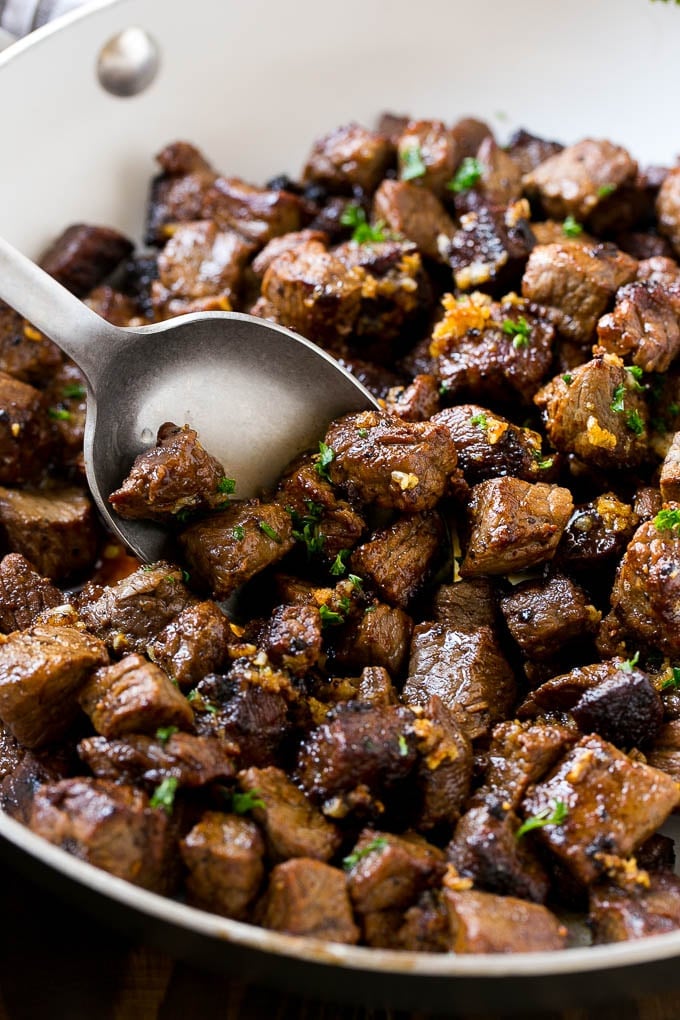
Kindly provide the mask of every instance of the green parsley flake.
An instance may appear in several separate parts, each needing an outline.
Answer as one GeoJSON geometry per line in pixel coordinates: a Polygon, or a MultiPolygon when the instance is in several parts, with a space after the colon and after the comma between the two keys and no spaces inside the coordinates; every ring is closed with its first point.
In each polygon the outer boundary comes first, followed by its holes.
{"type": "Polygon", "coordinates": [[[364,208],[356,203],[349,203],[341,215],[340,221],[342,225],[353,228],[351,240],[359,244],[379,243],[386,240],[385,225],[383,221],[379,221],[373,226],[368,221],[364,208]]]}
{"type": "Polygon", "coordinates": [[[369,430],[365,428],[361,428],[358,430],[358,434],[360,438],[367,438],[369,434],[369,430]]]}
{"type": "Polygon", "coordinates": [[[165,744],[174,733],[178,732],[178,727],[174,725],[168,725],[170,726],[160,727],[156,730],[156,737],[161,743],[165,744]]]}
{"type": "Polygon", "coordinates": [[[563,802],[558,800],[553,802],[552,809],[548,805],[535,815],[528,818],[525,821],[519,828],[515,834],[515,838],[519,840],[527,833],[536,829],[551,825],[561,825],[566,819],[568,815],[568,806],[563,802]]]}
{"type": "Polygon", "coordinates": [[[565,219],[562,226],[562,231],[565,236],[571,238],[579,237],[583,232],[583,226],[577,221],[573,215],[569,215],[565,219]]]}
{"type": "Polygon", "coordinates": [[[503,320],[502,329],[504,333],[513,337],[513,347],[516,349],[528,348],[529,344],[531,332],[531,327],[524,316],[520,316],[517,321],[509,319],[503,320]]]}
{"type": "Polygon", "coordinates": [[[562,377],[563,382],[568,386],[572,385],[573,379],[573,375],[569,373],[565,373],[562,377]]]}
{"type": "Polygon", "coordinates": [[[267,537],[278,544],[281,544],[282,540],[278,533],[265,521],[259,521],[258,526],[260,530],[267,537]]]}
{"type": "Polygon", "coordinates": [[[320,477],[330,480],[328,469],[330,465],[335,458],[335,451],[323,442],[319,442],[319,453],[316,455],[315,468],[320,477]]]}
{"type": "Polygon", "coordinates": [[[83,399],[86,395],[86,391],[85,386],[79,383],[65,385],[62,391],[62,397],[66,399],[83,399]]]}
{"type": "Polygon", "coordinates": [[[229,495],[234,493],[236,488],[236,481],[232,478],[225,477],[221,478],[218,484],[218,492],[229,495]]]}
{"type": "Polygon", "coordinates": [[[187,570],[183,569],[182,570],[182,579],[184,583],[188,583],[190,579],[190,574],[187,570]]]}
{"type": "Polygon", "coordinates": [[[168,815],[172,814],[173,807],[175,796],[179,782],[177,778],[173,776],[168,776],[157,786],[150,799],[150,806],[154,808],[162,808],[168,815]]]}
{"type": "Polygon", "coordinates": [[[399,756],[403,757],[407,757],[409,750],[407,742],[405,737],[403,734],[398,737],[399,756]]]}
{"type": "Polygon", "coordinates": [[[482,430],[486,430],[488,427],[488,421],[487,417],[485,413],[482,412],[475,415],[470,418],[470,424],[479,426],[482,430]]]}
{"type": "Polygon", "coordinates": [[[245,535],[245,531],[244,527],[240,525],[235,525],[232,530],[232,536],[235,540],[239,541],[243,540],[245,535]]]}
{"type": "Polygon", "coordinates": [[[680,509],[671,509],[667,508],[662,510],[654,517],[654,522],[655,526],[658,531],[673,531],[677,534],[680,529],[680,509]]]}
{"type": "Polygon", "coordinates": [[[445,383],[441,383],[439,387],[438,392],[441,397],[444,397],[448,392],[449,386],[445,383]]]}
{"type": "Polygon", "coordinates": [[[413,180],[422,177],[426,174],[427,167],[423,160],[419,144],[415,143],[403,149],[400,155],[401,171],[400,175],[402,180],[407,181],[413,180]]]}
{"type": "Polygon", "coordinates": [[[625,661],[619,666],[619,670],[626,673],[631,673],[636,665],[638,664],[640,656],[640,652],[638,650],[632,657],[631,659],[625,661]]]}
{"type": "Polygon", "coordinates": [[[344,575],[347,569],[346,561],[350,554],[350,549],[343,549],[338,552],[333,563],[329,569],[330,574],[334,576],[340,576],[344,575]]]}
{"type": "Polygon", "coordinates": [[[484,168],[480,161],[473,157],[465,157],[462,161],[454,177],[446,184],[446,188],[456,193],[460,193],[468,190],[475,186],[480,180],[484,172],[484,168]]]}
{"type": "Polygon", "coordinates": [[[319,611],[322,627],[342,625],[345,622],[344,617],[341,612],[338,612],[329,608],[326,604],[322,604],[319,608],[319,611]]]}
{"type": "Polygon", "coordinates": [[[265,808],[266,806],[260,795],[261,790],[254,789],[251,791],[245,792],[233,791],[231,795],[231,808],[237,814],[241,815],[245,814],[254,808],[265,808]]]}
{"type": "Polygon", "coordinates": [[[626,417],[626,425],[628,429],[638,436],[644,432],[644,422],[641,416],[637,410],[634,409],[629,411],[626,417]]]}
{"type": "Polygon", "coordinates": [[[51,419],[56,420],[65,421],[70,420],[71,414],[68,410],[60,407],[48,407],[48,414],[51,419]]]}
{"type": "Polygon", "coordinates": [[[555,459],[554,455],[546,457],[543,456],[541,450],[534,450],[533,453],[534,459],[539,470],[548,470],[554,465],[555,459]]]}
{"type": "Polygon", "coordinates": [[[605,198],[609,196],[614,193],[617,189],[617,185],[613,183],[606,183],[597,188],[597,196],[601,198],[605,198]]]}
{"type": "Polygon", "coordinates": [[[640,384],[644,373],[641,367],[634,365],[632,366],[625,366],[626,371],[631,375],[636,384],[636,388],[641,390],[643,388],[640,384]]]}
{"type": "Polygon", "coordinates": [[[362,848],[356,849],[349,855],[344,858],[342,863],[345,870],[349,870],[356,866],[360,861],[374,852],[381,851],[389,844],[385,837],[376,837],[362,848]]]}
{"type": "Polygon", "coordinates": [[[356,590],[361,591],[363,587],[363,579],[357,575],[350,573],[348,575],[348,579],[356,590]]]}
{"type": "Polygon", "coordinates": [[[626,391],[626,386],[622,383],[615,388],[612,401],[610,405],[611,411],[619,413],[624,411],[624,399],[626,391]]]}
{"type": "Polygon", "coordinates": [[[680,667],[674,666],[672,668],[671,675],[664,680],[661,685],[661,691],[672,689],[677,691],[680,687],[680,667]]]}
{"type": "Polygon", "coordinates": [[[286,507],[286,511],[290,514],[293,526],[292,535],[298,541],[305,544],[308,556],[320,553],[325,543],[325,535],[321,532],[319,522],[323,509],[320,505],[311,500],[305,500],[307,514],[301,514],[291,507],[286,507]]]}

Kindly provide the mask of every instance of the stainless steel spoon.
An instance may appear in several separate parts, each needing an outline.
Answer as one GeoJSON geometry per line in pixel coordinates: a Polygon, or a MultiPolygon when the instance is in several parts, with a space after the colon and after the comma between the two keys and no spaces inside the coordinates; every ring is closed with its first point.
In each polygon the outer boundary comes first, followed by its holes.
{"type": "Polygon", "coordinates": [[[237,479],[236,497],[250,497],[273,483],[287,463],[304,450],[316,446],[333,417],[378,406],[366,389],[321,349],[287,329],[241,313],[201,312],[134,329],[112,326],[4,240],[0,238],[0,297],[54,342],[78,365],[87,380],[87,414],[84,443],[87,478],[93,497],[109,528],[144,562],[161,558],[167,543],[167,531],[156,523],[124,520],[111,510],[106,498],[121,483],[137,454],[154,444],[158,427],[166,420],[195,427],[205,448],[222,462],[229,477],[237,479]]]}

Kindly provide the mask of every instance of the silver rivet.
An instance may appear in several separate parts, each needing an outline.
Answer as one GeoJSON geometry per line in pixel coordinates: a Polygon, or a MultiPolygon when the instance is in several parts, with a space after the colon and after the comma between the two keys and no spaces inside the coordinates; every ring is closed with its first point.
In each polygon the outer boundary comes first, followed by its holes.
{"type": "Polygon", "coordinates": [[[97,72],[99,80],[104,89],[116,96],[127,97],[137,95],[149,86],[155,78],[159,68],[160,58],[158,46],[148,32],[140,27],[132,26],[113,36],[101,49],[97,63],[97,72]]]}

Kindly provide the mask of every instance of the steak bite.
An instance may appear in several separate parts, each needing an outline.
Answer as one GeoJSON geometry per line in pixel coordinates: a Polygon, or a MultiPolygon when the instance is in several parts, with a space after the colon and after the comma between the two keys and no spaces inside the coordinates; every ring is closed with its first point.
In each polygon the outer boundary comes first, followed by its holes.
{"type": "Polygon", "coordinates": [[[593,247],[564,244],[537,245],[529,256],[522,282],[522,293],[525,298],[550,308],[556,326],[565,338],[584,345],[591,344],[598,320],[607,309],[617,289],[635,278],[637,261],[610,244],[600,244],[593,247]]]}
{"type": "Polygon", "coordinates": [[[116,663],[97,670],[83,685],[78,695],[78,702],[91,720],[96,732],[106,737],[116,737],[131,733],[155,733],[158,727],[172,726],[190,730],[193,724],[193,713],[187,700],[171,682],[161,668],[138,654],[131,654],[116,663]]]}
{"type": "Polygon", "coordinates": [[[434,593],[432,601],[432,620],[451,629],[472,634],[481,627],[494,628],[498,620],[495,588],[487,578],[477,578],[469,580],[460,580],[453,584],[443,584],[438,586],[434,593]]]}
{"type": "Polygon", "coordinates": [[[128,783],[143,783],[152,788],[170,777],[181,787],[196,788],[233,778],[235,772],[234,759],[238,752],[236,745],[208,736],[199,737],[189,733],[180,732],[172,733],[173,726],[153,736],[142,734],[127,734],[121,739],[108,739],[102,736],[85,738],[78,745],[79,756],[99,778],[128,783]]]}
{"type": "Polygon", "coordinates": [[[336,827],[317,810],[281,769],[270,767],[262,769],[252,767],[238,774],[238,781],[241,789],[255,798],[252,816],[264,832],[269,856],[274,863],[297,857],[328,861],[336,854],[341,842],[341,836],[336,827]]]}
{"type": "Polygon", "coordinates": [[[204,509],[214,509],[226,500],[219,486],[226,480],[223,466],[202,447],[195,430],[186,425],[180,427],[168,421],[159,427],[156,445],[146,450],[136,458],[128,475],[120,487],[107,498],[117,512],[123,517],[170,521],[179,513],[204,509]]]}
{"type": "Polygon", "coordinates": [[[377,411],[366,411],[348,415],[332,423],[323,441],[334,455],[328,467],[330,479],[352,498],[356,497],[363,502],[408,513],[414,513],[431,509],[446,492],[449,480],[456,466],[455,448],[445,428],[426,422],[405,422],[377,411]]]}
{"type": "Polygon", "coordinates": [[[565,529],[556,558],[569,570],[581,572],[597,570],[621,557],[639,521],[638,516],[630,505],[621,501],[613,492],[605,492],[589,503],[577,505],[565,529]]]}
{"type": "Polygon", "coordinates": [[[663,462],[660,478],[660,488],[664,502],[680,502],[680,432],[676,432],[663,462]]]}
{"type": "Polygon", "coordinates": [[[262,923],[265,928],[294,935],[309,936],[335,942],[354,944],[358,941],[360,933],[354,922],[347,887],[346,877],[343,872],[319,861],[303,858],[295,858],[286,862],[276,865],[272,871],[262,907],[262,923]]]}
{"type": "Polygon", "coordinates": [[[348,889],[354,907],[358,913],[363,915],[376,911],[410,906],[425,889],[438,885],[446,869],[445,854],[418,834],[408,832],[401,836],[366,828],[361,832],[352,852],[346,859],[348,870],[348,889]]]}
{"type": "Polygon", "coordinates": [[[359,618],[348,620],[338,639],[332,642],[333,662],[345,668],[382,667],[395,677],[400,674],[407,660],[413,624],[411,617],[401,609],[381,603],[372,603],[359,618]]]}
{"type": "Polygon", "coordinates": [[[648,421],[649,417],[645,401],[636,380],[616,356],[603,355],[575,368],[566,376],[556,376],[534,396],[534,402],[541,409],[547,434],[552,444],[562,452],[575,455],[590,467],[606,470],[620,470],[640,465],[647,456],[648,421]]]}
{"type": "Polygon", "coordinates": [[[161,245],[167,240],[169,232],[166,228],[180,222],[202,220],[205,195],[217,175],[200,152],[191,144],[179,141],[166,146],[156,157],[162,172],[152,180],[148,202],[145,235],[146,244],[161,245]]]}
{"type": "Polygon", "coordinates": [[[16,630],[24,630],[36,623],[38,617],[44,610],[53,608],[62,604],[64,597],[61,591],[53,585],[49,579],[41,577],[28,560],[19,554],[14,553],[4,556],[0,562],[0,633],[8,634],[16,630]]]}
{"type": "Polygon", "coordinates": [[[313,605],[303,606],[277,606],[268,621],[259,643],[272,663],[285,669],[296,675],[304,675],[322,663],[322,625],[319,610],[313,605]]]}
{"type": "Polygon", "coordinates": [[[664,724],[656,736],[652,747],[646,753],[647,763],[654,767],[659,769],[671,776],[676,782],[680,782],[680,721],[677,717],[664,724]]]}
{"type": "Polygon", "coordinates": [[[216,602],[207,600],[188,605],[157,634],[148,647],[148,655],[181,687],[188,687],[196,683],[209,674],[220,670],[224,664],[234,639],[229,621],[216,602]]]}
{"type": "Polygon", "coordinates": [[[489,135],[484,138],[479,147],[475,157],[482,169],[481,178],[476,188],[486,205],[509,206],[522,197],[522,173],[515,160],[489,135]]]}
{"type": "Polygon", "coordinates": [[[9,550],[25,556],[40,573],[56,581],[72,578],[92,569],[97,557],[99,534],[92,500],[87,492],[79,488],[52,488],[35,491],[0,488],[0,531],[4,534],[9,550]]]}
{"type": "Polygon", "coordinates": [[[302,173],[302,181],[306,184],[318,184],[333,192],[352,194],[354,188],[360,188],[362,192],[369,193],[375,190],[387,170],[394,162],[395,155],[394,146],[384,135],[367,129],[355,123],[342,126],[322,137],[315,142],[302,173]]]}
{"type": "Polygon", "coordinates": [[[599,320],[597,328],[598,342],[596,353],[610,352],[624,358],[630,357],[634,364],[645,372],[665,372],[680,351],[680,325],[677,318],[680,313],[680,293],[674,293],[658,283],[637,281],[621,287],[617,293],[614,309],[599,320]]]}
{"type": "Polygon", "coordinates": [[[151,296],[154,307],[161,310],[166,303],[174,311],[179,310],[184,303],[219,296],[232,300],[240,293],[245,267],[256,246],[234,230],[219,230],[214,222],[205,220],[197,222],[178,224],[158,257],[158,279],[151,284],[151,296]]]}
{"type": "Polygon", "coordinates": [[[0,373],[5,373],[19,381],[37,386],[43,386],[49,383],[64,361],[64,356],[55,344],[32,326],[10,306],[0,300],[0,373]]]}
{"type": "Polygon", "coordinates": [[[237,660],[229,677],[210,675],[198,684],[196,700],[192,699],[192,706],[198,714],[196,724],[201,738],[215,737],[231,746],[235,743],[240,751],[239,761],[242,767],[265,767],[277,763],[281,747],[291,728],[288,712],[288,702],[286,694],[276,687],[276,678],[272,674],[270,687],[258,682],[256,671],[240,667],[241,661],[237,660]]]}
{"type": "Polygon", "coordinates": [[[44,396],[32,386],[16,379],[4,372],[0,372],[0,484],[20,485],[37,479],[45,468],[53,449],[54,439],[44,396]]]}
{"type": "Polygon", "coordinates": [[[505,953],[559,950],[566,947],[567,930],[547,907],[509,896],[500,896],[470,889],[459,891],[447,889],[443,895],[448,909],[451,934],[451,950],[458,954],[481,953],[505,953]]]}
{"type": "Polygon", "coordinates": [[[589,924],[593,932],[593,940],[596,945],[632,940],[677,930],[680,926],[680,880],[674,873],[664,872],[649,875],[642,871],[640,882],[623,888],[612,882],[596,885],[590,890],[589,905],[589,924]]]}
{"type": "Polygon", "coordinates": [[[446,186],[454,172],[457,152],[453,136],[442,121],[434,120],[411,120],[405,126],[398,139],[398,157],[400,178],[407,181],[412,180],[428,188],[441,198],[446,194],[446,186]]]}
{"type": "Polygon", "coordinates": [[[632,665],[630,661],[613,660],[601,663],[597,671],[601,678],[596,684],[582,692],[570,710],[572,716],[583,733],[594,732],[623,748],[643,747],[651,743],[662,726],[664,709],[662,699],[651,679],[641,670],[632,665]]]}
{"type": "Polygon", "coordinates": [[[384,222],[391,233],[400,235],[415,244],[422,254],[435,261],[446,262],[445,252],[456,227],[442,204],[433,192],[403,180],[398,181],[383,179],[374,197],[372,214],[375,220],[384,222]]]}
{"type": "Polygon", "coordinates": [[[211,811],[205,813],[200,820],[179,843],[181,857],[188,871],[186,885],[190,900],[195,905],[224,916],[242,920],[247,917],[249,907],[259,891],[264,875],[264,842],[256,824],[250,820],[236,815],[211,811]]]}
{"type": "Polygon", "coordinates": [[[595,635],[602,615],[589,600],[584,590],[561,572],[553,572],[545,579],[531,580],[518,584],[510,593],[501,597],[500,606],[510,633],[525,655],[531,660],[550,661],[564,655],[566,648],[595,635]]]}
{"type": "Polygon", "coordinates": [[[225,510],[192,524],[181,533],[179,540],[190,569],[215,597],[224,599],[255,575],[282,558],[292,547],[294,542],[290,517],[279,503],[273,502],[265,504],[256,499],[245,501],[235,501],[225,510]]]}
{"type": "Polygon", "coordinates": [[[427,373],[418,373],[408,386],[398,386],[390,389],[386,398],[386,409],[389,414],[394,415],[406,421],[426,421],[433,417],[440,409],[440,399],[438,383],[434,375],[427,373]]]}
{"type": "Polygon", "coordinates": [[[13,633],[0,644],[0,719],[21,744],[32,749],[62,739],[78,715],[77,693],[91,672],[109,661],[103,642],[87,633],[69,626],[35,626],[27,630],[13,633]]]}
{"type": "Polygon", "coordinates": [[[545,212],[554,219],[563,219],[569,215],[573,216],[580,222],[585,221],[606,198],[621,186],[634,182],[638,169],[637,164],[625,149],[605,140],[585,139],[549,157],[526,175],[523,181],[525,189],[530,195],[538,197],[545,212]]]}
{"type": "Polygon", "coordinates": [[[131,787],[93,778],[74,778],[44,785],[35,794],[27,827],[34,832],[77,857],[141,887],[161,892],[167,889],[168,818],[164,811],[151,808],[146,794],[131,787]]]}
{"type": "Polygon", "coordinates": [[[471,534],[460,570],[462,577],[468,578],[489,574],[507,574],[534,566],[552,559],[573,509],[572,495],[568,489],[542,483],[529,483],[513,477],[503,477],[481,482],[473,488],[470,506],[471,534]]]}
{"type": "Polygon", "coordinates": [[[315,243],[327,247],[330,239],[327,234],[320,230],[305,229],[298,231],[294,231],[272,238],[253,260],[250,267],[253,274],[261,280],[272,262],[285,252],[293,251],[310,243],[315,243]]]}
{"type": "Polygon", "coordinates": [[[453,234],[440,237],[439,246],[440,255],[451,265],[456,286],[460,290],[491,289],[502,293],[518,284],[527,258],[535,242],[529,223],[529,206],[525,199],[507,206],[479,204],[461,216],[459,228],[453,234]]]}
{"type": "Polygon", "coordinates": [[[221,231],[235,231],[257,246],[263,246],[274,237],[300,229],[304,207],[300,197],[283,190],[271,190],[255,187],[236,177],[231,178],[220,176],[214,179],[205,192],[201,206],[201,215],[190,218],[213,220],[221,231]]]}
{"type": "Polygon", "coordinates": [[[595,734],[582,738],[546,779],[530,788],[522,804],[522,813],[527,818],[551,815],[559,804],[564,806],[564,820],[537,828],[536,837],[567,866],[577,880],[588,885],[605,873],[612,855],[627,858],[662,824],[680,800],[680,788],[671,778],[659,770],[632,760],[595,734]]]}
{"type": "Polygon", "coordinates": [[[405,609],[413,597],[423,585],[440,551],[445,535],[443,523],[438,513],[432,511],[399,518],[387,528],[374,532],[368,541],[353,550],[350,562],[352,571],[361,576],[369,587],[375,588],[386,601],[405,609]]]}
{"type": "Polygon", "coordinates": [[[450,825],[457,819],[469,794],[473,768],[473,757],[471,744],[461,719],[435,695],[424,706],[415,727],[418,738],[418,748],[420,759],[417,768],[417,782],[420,800],[417,816],[417,829],[426,831],[433,829],[441,824],[450,825]]]}
{"type": "Polygon", "coordinates": [[[661,185],[656,202],[656,212],[658,219],[658,228],[660,233],[667,237],[673,248],[676,257],[680,257],[680,167],[676,167],[669,171],[661,185]]]}
{"type": "Polygon", "coordinates": [[[63,231],[41,257],[39,264],[46,272],[78,297],[84,297],[116,269],[133,251],[133,243],[113,228],[83,224],[74,224],[63,231]]]}
{"type": "Polygon", "coordinates": [[[544,139],[521,128],[513,133],[506,148],[506,152],[518,166],[522,174],[527,174],[551,157],[562,151],[564,147],[561,143],[544,139]]]}
{"type": "Polygon", "coordinates": [[[508,810],[516,811],[530,784],[538,781],[576,741],[578,734],[566,726],[556,723],[532,723],[506,720],[494,728],[487,758],[487,766],[483,784],[474,795],[474,803],[509,804],[508,810]]]}

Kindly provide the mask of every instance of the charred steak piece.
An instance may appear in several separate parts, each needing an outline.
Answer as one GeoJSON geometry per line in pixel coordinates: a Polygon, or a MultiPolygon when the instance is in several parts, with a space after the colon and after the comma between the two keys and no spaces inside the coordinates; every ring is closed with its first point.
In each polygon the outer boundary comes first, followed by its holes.
{"type": "Polygon", "coordinates": [[[664,502],[675,502],[680,503],[680,432],[676,432],[663,462],[660,478],[660,488],[664,502]]]}
{"type": "Polygon", "coordinates": [[[563,654],[565,647],[596,633],[602,615],[589,601],[586,592],[565,575],[559,572],[553,572],[544,580],[532,580],[520,583],[507,595],[500,597],[500,607],[511,635],[528,658],[546,661],[554,660],[563,654]]]}
{"type": "Polygon", "coordinates": [[[430,420],[440,409],[440,399],[438,382],[435,376],[429,373],[418,373],[414,377],[412,382],[407,386],[396,386],[389,390],[386,399],[386,410],[390,414],[411,422],[430,420]]]}
{"type": "Polygon", "coordinates": [[[390,232],[404,237],[416,245],[421,253],[431,259],[445,263],[448,244],[455,231],[455,225],[442,204],[433,192],[410,182],[384,179],[375,194],[373,204],[373,219],[385,223],[390,232]]]}
{"type": "Polygon", "coordinates": [[[4,372],[0,372],[0,484],[18,485],[37,480],[45,468],[53,450],[54,438],[45,398],[36,388],[13,377],[4,372]]]}
{"type": "Polygon", "coordinates": [[[22,630],[31,627],[43,611],[61,605],[64,599],[62,592],[53,585],[49,579],[41,577],[29,561],[19,554],[13,552],[3,557],[0,563],[0,633],[8,634],[16,630],[22,630]]]}
{"type": "Polygon", "coordinates": [[[592,927],[594,944],[603,944],[630,940],[677,930],[680,926],[680,880],[674,873],[663,872],[647,876],[647,881],[628,888],[622,888],[611,882],[594,886],[590,893],[589,923],[592,927]]]}
{"type": "MultiPolygon", "coordinates": [[[[529,224],[529,204],[525,199],[509,204],[485,204],[483,200],[461,216],[459,228],[449,237],[445,236],[440,239],[440,252],[452,268],[456,287],[461,291],[490,290],[501,294],[519,284],[526,259],[534,246],[535,240],[529,224]]],[[[482,177],[481,188],[486,186],[482,177]]]]}
{"type": "Polygon", "coordinates": [[[564,725],[550,722],[532,724],[508,720],[499,724],[494,728],[488,754],[488,762],[483,784],[473,797],[475,804],[492,803],[508,804],[510,810],[516,811],[529,785],[538,781],[577,740],[578,733],[564,725]]]}
{"type": "Polygon", "coordinates": [[[74,224],[64,231],[41,257],[40,264],[45,271],[78,297],[84,297],[107,277],[133,250],[133,243],[117,231],[108,227],[74,224]]]}
{"type": "Polygon", "coordinates": [[[363,193],[369,193],[375,190],[387,170],[394,162],[395,153],[393,144],[382,134],[371,131],[355,123],[351,123],[340,127],[316,141],[304,167],[302,177],[304,183],[321,185],[331,191],[351,195],[354,188],[360,188],[363,193]]]}
{"type": "Polygon", "coordinates": [[[192,223],[178,224],[158,257],[158,279],[151,284],[151,296],[154,307],[162,312],[164,304],[171,311],[178,311],[184,303],[215,297],[224,297],[230,303],[237,299],[242,287],[245,267],[256,246],[235,230],[219,230],[214,222],[206,220],[192,223]]]}
{"type": "Polygon", "coordinates": [[[229,648],[234,639],[229,621],[216,602],[206,600],[189,605],[164,627],[148,647],[148,653],[181,688],[195,684],[209,674],[222,669],[229,654],[229,648]]]}
{"type": "Polygon", "coordinates": [[[675,253],[676,257],[680,257],[680,168],[676,167],[668,172],[660,188],[656,203],[656,211],[658,219],[658,229],[669,241],[675,253]]]}
{"type": "Polygon", "coordinates": [[[462,720],[434,694],[422,709],[422,713],[416,725],[420,758],[417,768],[417,783],[420,801],[417,812],[417,829],[423,831],[431,830],[443,824],[451,826],[458,817],[469,794],[473,770],[473,760],[472,747],[462,720]]]}
{"type": "Polygon", "coordinates": [[[188,870],[186,883],[191,902],[214,913],[241,920],[247,917],[249,907],[259,891],[264,875],[264,843],[256,823],[237,815],[208,811],[179,843],[182,859],[188,870]]]}
{"type": "Polygon", "coordinates": [[[351,854],[346,859],[348,867],[348,889],[354,907],[358,913],[364,915],[373,911],[409,907],[423,890],[438,884],[446,868],[445,856],[442,851],[415,833],[407,833],[401,836],[366,828],[360,834],[351,854]]]}
{"type": "Polygon", "coordinates": [[[381,603],[371,603],[359,618],[348,621],[338,638],[333,640],[332,650],[334,663],[347,668],[382,667],[395,677],[400,674],[407,660],[413,625],[411,617],[401,609],[381,603]]]}
{"type": "Polygon", "coordinates": [[[279,606],[274,609],[259,643],[266,653],[271,662],[297,675],[304,675],[322,663],[322,624],[319,610],[313,605],[308,606],[279,606]]]}
{"type": "Polygon", "coordinates": [[[423,585],[441,548],[445,534],[442,520],[437,512],[430,511],[399,518],[387,528],[373,533],[368,541],[353,550],[350,562],[352,571],[363,578],[368,586],[374,589],[387,601],[405,609],[413,597],[423,585]]]}
{"type": "Polygon", "coordinates": [[[253,670],[251,675],[245,670],[236,669],[231,677],[208,675],[196,688],[198,698],[191,703],[198,714],[197,729],[202,738],[213,736],[230,744],[235,743],[239,747],[241,767],[265,767],[277,763],[280,748],[290,729],[287,697],[274,683],[269,686],[258,682],[253,670]]]}
{"type": "Polygon", "coordinates": [[[502,896],[470,889],[458,891],[446,890],[444,895],[449,914],[451,934],[451,950],[457,953],[500,953],[557,950],[565,948],[567,931],[546,907],[510,896],[502,896]]]}
{"type": "Polygon", "coordinates": [[[43,386],[49,383],[59,371],[64,356],[56,345],[32,326],[10,306],[0,300],[0,373],[5,373],[18,381],[36,386],[43,386]]]}
{"type": "Polygon", "coordinates": [[[605,492],[589,503],[577,505],[564,531],[556,559],[570,571],[585,572],[595,570],[621,557],[640,520],[630,504],[622,502],[613,492],[605,492]]]}
{"type": "Polygon", "coordinates": [[[238,752],[237,746],[215,738],[180,732],[172,733],[173,727],[168,727],[152,736],[144,734],[126,734],[124,738],[89,737],[79,742],[78,753],[97,777],[118,782],[143,783],[153,787],[170,777],[181,787],[193,788],[232,778],[235,773],[234,759],[238,752]]]}
{"type": "Polygon", "coordinates": [[[284,190],[270,190],[253,186],[236,177],[218,176],[209,184],[202,197],[201,215],[189,218],[213,220],[221,231],[233,230],[258,246],[263,246],[274,237],[300,229],[303,207],[301,198],[284,190]]]}
{"type": "Polygon", "coordinates": [[[564,146],[557,142],[544,139],[531,133],[521,127],[513,133],[506,149],[507,153],[517,165],[523,174],[528,174],[551,157],[562,151],[564,146]]]}
{"type": "Polygon", "coordinates": [[[680,351],[680,326],[678,322],[680,311],[680,292],[665,288],[662,284],[649,281],[637,281],[620,288],[617,293],[614,309],[599,320],[597,327],[598,346],[597,351],[604,351],[628,358],[644,372],[665,372],[680,351]]]}
{"type": "Polygon", "coordinates": [[[353,944],[359,940],[359,930],[354,922],[344,872],[319,861],[303,858],[296,858],[275,866],[271,873],[262,911],[262,924],[266,928],[295,935],[305,935],[337,942],[353,944]]]}
{"type": "Polygon", "coordinates": [[[488,578],[476,578],[469,580],[461,580],[453,584],[442,584],[436,588],[432,601],[432,617],[435,622],[457,631],[473,633],[481,627],[495,628],[498,618],[495,588],[488,578]]]}
{"type": "Polygon", "coordinates": [[[415,180],[432,191],[441,199],[446,195],[446,186],[452,178],[456,161],[456,147],[453,136],[442,121],[434,120],[411,120],[404,127],[397,142],[400,179],[405,180],[415,180]]]}
{"type": "Polygon", "coordinates": [[[156,157],[162,172],[152,180],[148,203],[145,242],[152,245],[162,245],[172,231],[172,227],[179,222],[194,221],[204,218],[203,208],[208,190],[217,176],[201,153],[193,145],[180,141],[166,146],[156,157]]]}

